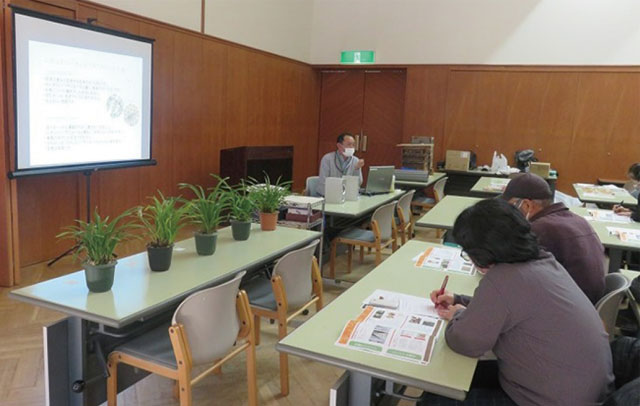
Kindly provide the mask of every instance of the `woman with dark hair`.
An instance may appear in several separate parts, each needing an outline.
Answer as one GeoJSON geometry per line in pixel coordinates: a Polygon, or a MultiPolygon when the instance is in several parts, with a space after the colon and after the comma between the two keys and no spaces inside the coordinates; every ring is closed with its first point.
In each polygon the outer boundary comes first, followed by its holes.
{"type": "Polygon", "coordinates": [[[610,390],[613,382],[611,355],[607,335],[598,314],[589,300],[553,256],[539,247],[529,223],[517,209],[501,199],[483,200],[461,213],[454,224],[453,237],[463,249],[462,255],[468,258],[485,273],[472,297],[453,294],[447,291],[440,296],[436,290],[430,294],[441,317],[449,321],[445,334],[446,342],[451,349],[466,356],[479,357],[490,351],[496,355],[498,385],[487,385],[489,368],[481,361],[465,402],[450,401],[427,395],[424,405],[435,404],[549,406],[565,406],[596,405],[603,401],[610,390]],[[477,385],[480,380],[485,381],[484,388],[477,385]]]}

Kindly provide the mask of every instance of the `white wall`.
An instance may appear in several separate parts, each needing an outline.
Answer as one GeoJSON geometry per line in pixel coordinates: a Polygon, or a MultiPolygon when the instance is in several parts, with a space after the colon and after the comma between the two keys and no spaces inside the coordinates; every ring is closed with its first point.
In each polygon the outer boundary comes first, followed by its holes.
{"type": "Polygon", "coordinates": [[[201,0],[90,0],[96,3],[100,3],[114,8],[119,9],[174,25],[191,30],[200,31],[201,23],[201,0]]]}
{"type": "Polygon", "coordinates": [[[310,62],[311,36],[311,27],[313,7],[313,0],[206,0],[205,7],[205,33],[220,38],[267,51],[301,61],[310,62]]]}
{"type": "Polygon", "coordinates": [[[311,48],[311,62],[315,64],[338,64],[341,50],[376,50],[376,64],[518,64],[563,65],[640,65],[640,1],[636,0],[314,0],[311,48]]]}

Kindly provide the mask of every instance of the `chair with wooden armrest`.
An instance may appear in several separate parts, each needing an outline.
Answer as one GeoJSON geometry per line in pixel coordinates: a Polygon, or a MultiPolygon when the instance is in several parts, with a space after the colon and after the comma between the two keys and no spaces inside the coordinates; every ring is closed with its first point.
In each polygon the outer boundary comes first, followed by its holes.
{"type": "Polygon", "coordinates": [[[609,340],[612,341],[614,337],[614,331],[620,305],[623,298],[630,285],[630,281],[625,276],[620,273],[610,273],[605,276],[605,293],[603,297],[599,299],[595,306],[603,322],[606,331],[609,335],[609,340]]]}
{"type": "Polygon", "coordinates": [[[408,192],[399,199],[397,205],[397,223],[398,233],[400,236],[402,245],[412,238],[414,225],[411,210],[411,203],[416,190],[413,190],[408,192]]]}
{"type": "Polygon", "coordinates": [[[177,308],[170,325],[165,324],[151,330],[116,348],[108,357],[107,401],[109,406],[116,406],[117,398],[117,373],[119,364],[124,364],[166,377],[175,381],[174,396],[179,399],[181,406],[190,406],[192,402],[191,387],[211,373],[220,372],[221,365],[242,352],[247,353],[248,405],[257,406],[257,393],[253,318],[246,293],[239,290],[239,283],[246,272],[240,272],[232,279],[219,285],[195,293],[186,298],[177,308]],[[207,370],[192,378],[192,367],[209,365],[207,370]]]}
{"type": "MultiPolygon", "coordinates": [[[[321,274],[314,253],[320,240],[316,240],[305,247],[291,252],[282,257],[275,265],[271,279],[261,278],[255,278],[242,286],[247,292],[254,316],[255,334],[255,342],[257,346],[260,341],[260,317],[278,321],[278,334],[280,340],[286,337],[288,323],[315,303],[316,311],[322,310],[323,302],[322,295],[323,291],[321,274]]],[[[280,372],[281,394],[286,397],[289,391],[288,355],[281,352],[279,356],[280,360],[280,372]]]]}
{"type": "Polygon", "coordinates": [[[353,251],[354,247],[360,247],[360,262],[363,263],[364,252],[364,248],[375,249],[376,261],[375,259],[376,266],[380,264],[382,260],[382,250],[391,244],[393,253],[397,248],[397,231],[394,216],[394,212],[396,203],[395,201],[379,207],[373,214],[370,224],[371,230],[366,230],[358,228],[350,228],[342,232],[335,238],[331,242],[330,267],[330,278],[335,280],[335,262],[336,258],[337,244],[341,243],[349,245],[347,252],[348,258],[347,272],[351,272],[353,251]]]}

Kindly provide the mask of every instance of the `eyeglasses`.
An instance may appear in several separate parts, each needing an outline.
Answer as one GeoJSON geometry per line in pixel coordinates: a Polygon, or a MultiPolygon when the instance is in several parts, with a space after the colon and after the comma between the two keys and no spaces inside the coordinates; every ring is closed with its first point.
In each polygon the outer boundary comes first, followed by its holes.
{"type": "Polygon", "coordinates": [[[472,262],[471,259],[467,253],[463,250],[461,250],[460,255],[462,258],[464,260],[468,262],[472,262]]]}

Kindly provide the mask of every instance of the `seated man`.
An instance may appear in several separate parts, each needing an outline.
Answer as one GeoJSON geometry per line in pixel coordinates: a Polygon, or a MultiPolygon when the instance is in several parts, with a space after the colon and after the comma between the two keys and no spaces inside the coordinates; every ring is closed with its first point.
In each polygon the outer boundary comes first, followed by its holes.
{"type": "Polygon", "coordinates": [[[350,133],[342,133],[337,138],[337,151],[330,152],[324,155],[320,162],[319,177],[315,193],[320,196],[324,196],[325,192],[325,181],[327,177],[359,176],[361,184],[363,179],[361,169],[364,165],[365,161],[354,156],[355,148],[355,139],[350,133]]]}
{"type": "Polygon", "coordinates": [[[461,255],[474,263],[484,275],[471,297],[435,290],[430,295],[441,317],[449,321],[445,331],[446,343],[453,351],[471,357],[479,357],[492,350],[497,359],[498,385],[493,388],[478,388],[475,375],[465,402],[438,400],[429,394],[424,404],[455,405],[583,406],[601,404],[613,388],[612,360],[607,334],[596,310],[565,270],[552,255],[539,247],[537,238],[531,231],[531,226],[517,209],[500,199],[482,200],[461,213],[454,224],[453,236],[463,250],[461,255]]]}
{"type": "Polygon", "coordinates": [[[604,261],[604,249],[596,233],[584,218],[572,212],[562,202],[553,204],[553,195],[547,182],[542,178],[533,174],[527,173],[519,175],[510,181],[503,193],[502,197],[520,210],[531,223],[531,229],[537,235],[540,245],[553,254],[557,260],[568,272],[592,303],[596,303],[604,293],[606,271],[604,261]]]}

